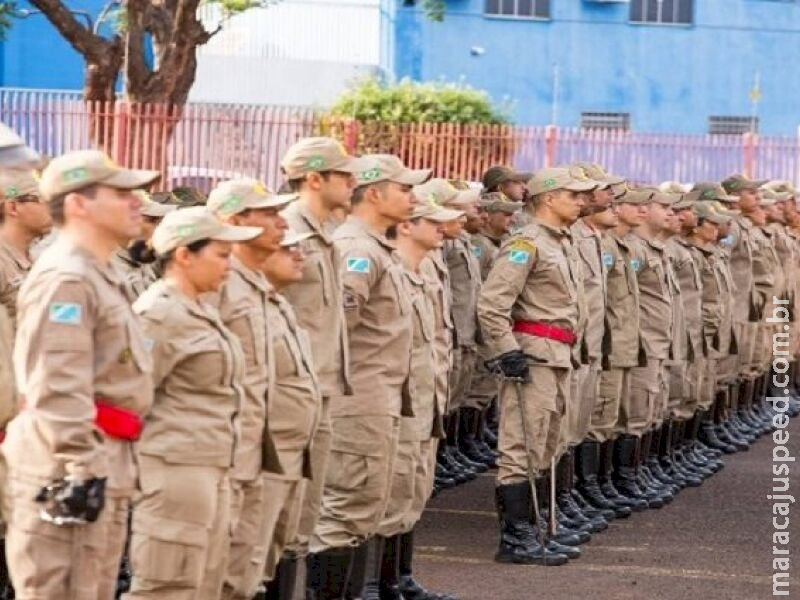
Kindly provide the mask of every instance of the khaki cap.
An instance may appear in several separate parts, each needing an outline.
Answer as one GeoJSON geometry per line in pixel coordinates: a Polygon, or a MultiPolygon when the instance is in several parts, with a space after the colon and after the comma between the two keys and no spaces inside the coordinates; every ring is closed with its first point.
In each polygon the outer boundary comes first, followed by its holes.
{"type": "Polygon", "coordinates": [[[790,181],[786,180],[772,180],[763,185],[761,189],[769,189],[773,191],[780,192],[788,192],[794,196],[796,192],[794,185],[790,181]]]}
{"type": "Polygon", "coordinates": [[[503,183],[510,181],[526,183],[532,178],[533,173],[529,172],[518,172],[511,168],[506,166],[492,166],[483,174],[482,183],[484,189],[489,190],[503,183]]]}
{"type": "Polygon", "coordinates": [[[683,210],[687,209],[692,208],[695,203],[700,199],[700,193],[696,191],[690,191],[682,194],[680,198],[673,206],[673,210],[683,210]]]}
{"type": "Polygon", "coordinates": [[[652,201],[656,203],[660,204],[664,206],[674,207],[675,204],[681,200],[682,194],[668,193],[662,192],[656,189],[652,189],[653,194],[652,201]]]}
{"type": "Polygon", "coordinates": [[[619,204],[646,205],[651,203],[655,200],[653,199],[655,193],[653,190],[641,189],[629,189],[623,194],[615,198],[615,202],[619,204]]]}
{"type": "Polygon", "coordinates": [[[499,212],[503,212],[507,214],[513,214],[518,210],[522,208],[523,204],[510,201],[502,192],[490,192],[482,195],[479,204],[480,208],[485,211],[490,213],[499,212]]]}
{"type": "Polygon", "coordinates": [[[288,149],[281,162],[281,167],[288,180],[298,179],[311,172],[320,172],[337,171],[354,174],[358,174],[368,168],[363,160],[349,155],[343,145],[335,139],[327,137],[311,137],[301,139],[288,149]]]}
{"type": "Polygon", "coordinates": [[[677,181],[666,181],[659,184],[658,188],[661,192],[670,193],[676,193],[683,194],[691,190],[691,185],[688,186],[677,181]]]}
{"type": "Polygon", "coordinates": [[[369,185],[385,181],[390,181],[398,184],[415,186],[423,184],[432,177],[432,171],[428,169],[415,170],[407,168],[398,156],[386,154],[374,154],[362,156],[366,168],[356,175],[358,186],[369,185]]]}
{"type": "Polygon", "coordinates": [[[440,205],[448,207],[463,207],[472,204],[478,203],[480,196],[480,190],[476,188],[461,190],[456,189],[448,180],[439,178],[434,178],[421,185],[415,186],[413,191],[418,200],[423,201],[427,201],[432,200],[440,205]]]}
{"type": "Polygon", "coordinates": [[[76,191],[94,184],[98,184],[118,189],[131,190],[145,187],[158,179],[160,175],[158,171],[124,169],[115,163],[103,152],[96,150],[83,150],[68,153],[53,159],[43,171],[39,183],[40,192],[44,200],[48,201],[57,196],[76,191]]]}
{"type": "Polygon", "coordinates": [[[696,216],[700,219],[704,219],[716,224],[722,224],[727,223],[731,220],[731,216],[722,212],[722,210],[714,201],[699,201],[694,204],[692,208],[696,216]]]}
{"type": "Polygon", "coordinates": [[[571,171],[567,168],[545,168],[536,171],[531,179],[527,182],[527,188],[532,196],[561,189],[576,192],[589,191],[595,189],[598,183],[588,178],[583,172],[571,171]]]}
{"type": "Polygon", "coordinates": [[[240,242],[253,239],[262,233],[262,227],[245,227],[229,225],[220,221],[204,206],[197,206],[178,209],[167,214],[155,229],[152,238],[152,246],[157,253],[163,255],[178,247],[187,245],[205,239],[228,242],[240,242]]]}
{"type": "Polygon", "coordinates": [[[571,165],[582,169],[588,178],[598,182],[600,188],[604,189],[607,187],[624,183],[626,179],[620,176],[607,173],[605,169],[600,165],[596,163],[582,162],[578,162],[571,165]]]}
{"type": "Polygon", "coordinates": [[[766,180],[752,180],[740,174],[734,174],[725,179],[721,184],[725,191],[730,194],[742,191],[747,189],[756,190],[766,183],[766,180]]]}
{"type": "Polygon", "coordinates": [[[177,206],[173,204],[167,204],[153,200],[153,198],[146,190],[137,190],[133,193],[140,197],[142,204],[139,212],[144,216],[154,218],[162,218],[167,214],[177,209],[177,206]]]}
{"type": "Polygon", "coordinates": [[[464,215],[464,211],[445,208],[431,198],[419,202],[415,205],[410,219],[417,219],[421,218],[439,223],[449,222],[458,219],[464,215]]]}
{"type": "Polygon", "coordinates": [[[276,195],[258,180],[247,178],[241,178],[223,182],[218,185],[210,192],[206,205],[210,211],[219,218],[223,219],[250,209],[271,208],[282,209],[295,199],[297,195],[276,195]]]}
{"type": "Polygon", "coordinates": [[[708,182],[696,183],[691,190],[698,192],[699,196],[698,200],[703,201],[713,201],[715,200],[725,202],[738,202],[739,197],[728,194],[725,188],[720,184],[708,182]]]}
{"type": "Polygon", "coordinates": [[[761,206],[768,206],[775,203],[788,201],[795,197],[791,193],[783,191],[775,191],[768,188],[764,187],[760,189],[762,197],[761,200],[761,206]],[[765,200],[770,202],[768,204],[764,204],[765,200]]]}
{"type": "Polygon", "coordinates": [[[284,235],[279,245],[281,247],[288,248],[299,244],[309,238],[316,234],[313,232],[297,232],[290,230],[284,231],[284,235]]]}
{"type": "Polygon", "coordinates": [[[39,185],[33,171],[21,169],[2,169],[0,172],[0,197],[3,199],[12,200],[16,198],[27,196],[34,196],[39,197],[39,185]]]}
{"type": "Polygon", "coordinates": [[[38,164],[41,159],[40,155],[35,151],[27,146],[22,138],[14,131],[5,124],[0,123],[0,168],[33,168],[38,164]]]}

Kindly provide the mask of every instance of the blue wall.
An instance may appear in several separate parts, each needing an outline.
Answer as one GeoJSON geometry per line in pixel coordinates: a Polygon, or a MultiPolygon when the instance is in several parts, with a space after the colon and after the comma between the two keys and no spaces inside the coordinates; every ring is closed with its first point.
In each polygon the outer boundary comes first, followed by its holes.
{"type": "Polygon", "coordinates": [[[762,100],[758,107],[761,133],[795,133],[800,125],[800,113],[797,109],[800,86],[800,4],[775,0],[695,0],[695,18],[692,26],[635,25],[628,22],[629,5],[581,0],[551,0],[551,20],[539,21],[483,17],[484,0],[447,0],[447,14],[443,24],[427,21],[418,7],[405,7],[395,0],[393,74],[418,80],[460,80],[488,91],[496,102],[510,97],[515,103],[513,117],[519,123],[544,124],[551,123],[554,63],[559,65],[558,126],[578,126],[581,112],[630,112],[633,129],[644,131],[706,132],[709,115],[748,116],[752,112],[749,95],[756,71],[760,71],[762,100]],[[476,58],[469,53],[473,46],[485,48],[485,54],[476,58]]]}

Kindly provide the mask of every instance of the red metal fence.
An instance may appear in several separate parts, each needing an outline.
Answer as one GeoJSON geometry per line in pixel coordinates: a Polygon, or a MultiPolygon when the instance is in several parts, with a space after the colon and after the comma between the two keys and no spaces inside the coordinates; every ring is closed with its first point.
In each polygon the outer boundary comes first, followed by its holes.
{"type": "Polygon", "coordinates": [[[796,137],[660,134],[558,128],[551,126],[519,126],[435,123],[393,124],[330,120],[308,108],[193,104],[181,108],[123,103],[85,103],[78,94],[0,90],[0,119],[18,131],[34,147],[50,157],[71,150],[100,146],[121,163],[132,167],[159,169],[164,175],[160,186],[192,185],[205,189],[219,180],[236,176],[258,177],[275,189],[283,182],[279,170],[279,159],[294,141],[307,135],[332,135],[340,138],[352,152],[396,152],[412,167],[431,167],[441,176],[479,180],[483,170],[496,163],[510,164],[528,170],[580,160],[598,162],[612,171],[639,182],[718,180],[736,171],[755,176],[800,180],[800,143],[796,137]]]}

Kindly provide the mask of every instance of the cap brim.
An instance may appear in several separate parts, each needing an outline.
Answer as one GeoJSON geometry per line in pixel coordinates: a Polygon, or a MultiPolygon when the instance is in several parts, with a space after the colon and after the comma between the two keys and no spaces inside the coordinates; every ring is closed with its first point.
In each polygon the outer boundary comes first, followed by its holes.
{"type": "Polygon", "coordinates": [[[602,182],[607,184],[610,186],[617,185],[625,183],[628,180],[622,177],[610,174],[607,174],[602,180],[602,182]]]}
{"type": "Polygon", "coordinates": [[[164,217],[167,214],[177,209],[176,205],[165,204],[153,201],[150,201],[143,204],[140,211],[143,216],[158,218],[164,217]]]}
{"type": "Polygon", "coordinates": [[[388,179],[391,181],[404,185],[410,185],[412,186],[424,184],[432,178],[433,174],[432,169],[421,169],[417,170],[409,169],[405,169],[395,176],[388,179]]]}
{"type": "Polygon", "coordinates": [[[276,194],[278,195],[271,194],[259,201],[251,204],[246,207],[251,209],[270,208],[282,209],[288,206],[289,204],[298,199],[298,195],[294,193],[288,194],[276,194]]]}
{"type": "Polygon", "coordinates": [[[124,169],[119,171],[110,177],[98,183],[114,188],[132,190],[146,187],[159,179],[161,175],[159,171],[141,170],[132,170],[124,169]]]}
{"type": "Polygon", "coordinates": [[[371,168],[373,164],[371,160],[361,157],[351,157],[337,165],[332,166],[327,170],[338,171],[357,175],[371,168]]]}
{"type": "Polygon", "coordinates": [[[592,181],[588,181],[584,182],[580,181],[575,181],[564,185],[560,188],[570,191],[577,192],[581,192],[593,190],[598,187],[598,182],[592,181]]]}
{"type": "Polygon", "coordinates": [[[241,242],[251,240],[259,236],[263,232],[263,228],[259,227],[237,226],[224,224],[217,233],[208,237],[212,240],[227,242],[241,242]]]}
{"type": "Polygon", "coordinates": [[[481,189],[471,189],[469,190],[460,190],[454,198],[442,204],[448,207],[456,206],[455,207],[467,206],[472,204],[476,204],[480,201],[481,189]]]}
{"type": "Polygon", "coordinates": [[[313,232],[303,232],[301,233],[292,233],[284,236],[284,237],[279,244],[279,246],[284,247],[291,247],[297,245],[316,234],[313,232]]]}
{"type": "Polygon", "coordinates": [[[0,148],[0,168],[35,168],[41,160],[40,155],[29,147],[22,145],[13,146],[0,148]]]}
{"type": "Polygon", "coordinates": [[[683,210],[692,208],[692,207],[694,203],[695,202],[682,200],[672,205],[674,211],[675,210],[683,210]]]}
{"type": "Polygon", "coordinates": [[[730,195],[721,195],[723,196],[719,196],[715,197],[715,200],[717,200],[725,202],[738,202],[739,200],[740,199],[736,196],[730,195]]]}
{"type": "Polygon", "coordinates": [[[531,172],[514,172],[509,178],[504,181],[513,181],[521,183],[527,183],[535,174],[531,172]]]}
{"type": "Polygon", "coordinates": [[[427,220],[439,223],[451,222],[460,218],[465,214],[464,211],[445,208],[441,208],[430,214],[419,217],[427,220]]]}

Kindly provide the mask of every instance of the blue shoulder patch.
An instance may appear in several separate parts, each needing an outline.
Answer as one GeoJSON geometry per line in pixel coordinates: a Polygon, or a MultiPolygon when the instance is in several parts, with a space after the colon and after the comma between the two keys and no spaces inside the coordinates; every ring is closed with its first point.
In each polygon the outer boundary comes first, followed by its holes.
{"type": "Polygon", "coordinates": [[[523,250],[514,250],[512,249],[509,253],[509,261],[516,264],[526,264],[530,256],[530,252],[523,250]]]}
{"type": "Polygon", "coordinates": [[[474,245],[472,247],[472,252],[475,257],[480,258],[482,255],[482,249],[480,246],[474,245]]]}
{"type": "Polygon", "coordinates": [[[368,273],[370,269],[370,258],[363,258],[355,257],[353,258],[348,258],[347,260],[346,267],[348,272],[361,273],[368,273]]]}
{"type": "Polygon", "coordinates": [[[48,316],[49,314],[49,321],[60,324],[71,325],[79,325],[82,320],[82,305],[75,303],[52,303],[49,307],[48,316]]]}
{"type": "Polygon", "coordinates": [[[638,259],[631,259],[630,262],[631,269],[635,272],[639,271],[641,267],[641,261],[638,259]]]}
{"type": "Polygon", "coordinates": [[[602,256],[602,261],[604,265],[608,268],[609,268],[613,267],[615,263],[615,259],[613,255],[609,253],[603,253],[602,256]]]}

